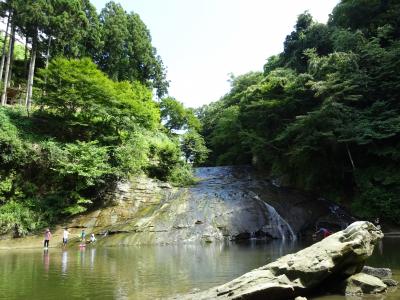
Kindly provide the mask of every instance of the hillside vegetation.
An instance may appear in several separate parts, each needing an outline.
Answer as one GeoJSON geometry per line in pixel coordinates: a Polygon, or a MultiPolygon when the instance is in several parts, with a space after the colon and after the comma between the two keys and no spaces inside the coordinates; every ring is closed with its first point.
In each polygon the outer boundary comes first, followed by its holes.
{"type": "Polygon", "coordinates": [[[168,83],[162,62],[151,42],[150,33],[137,14],[125,12],[119,4],[110,1],[99,15],[88,0],[42,1],[9,1],[1,2],[0,14],[8,25],[8,31],[2,40],[3,58],[5,63],[0,68],[2,103],[0,110],[0,234],[11,233],[15,238],[61,221],[66,218],[104,204],[104,194],[113,189],[117,181],[142,174],[178,185],[187,185],[193,182],[190,162],[200,163],[205,159],[208,152],[199,133],[200,125],[192,110],[184,107],[181,102],[167,96],[168,83]],[[17,38],[27,41],[25,45],[16,42],[17,38]],[[175,133],[183,129],[183,135],[175,133]]]}
{"type": "Polygon", "coordinates": [[[400,2],[392,0],[342,0],[334,9],[326,25],[315,22],[307,11],[299,16],[293,31],[285,39],[283,52],[268,59],[263,72],[252,72],[231,78],[231,90],[218,101],[203,107],[197,111],[203,126],[202,133],[211,152],[206,165],[253,164],[293,186],[313,192],[351,207],[353,212],[363,218],[383,217],[384,220],[399,223],[400,217],[400,52],[400,2]]]}

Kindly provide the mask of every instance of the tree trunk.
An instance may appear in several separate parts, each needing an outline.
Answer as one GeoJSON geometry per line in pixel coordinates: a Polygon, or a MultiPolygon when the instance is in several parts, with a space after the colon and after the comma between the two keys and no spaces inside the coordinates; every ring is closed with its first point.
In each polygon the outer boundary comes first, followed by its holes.
{"type": "Polygon", "coordinates": [[[14,57],[15,39],[15,25],[14,28],[12,31],[12,33],[10,43],[11,43],[10,50],[10,60],[9,71],[8,78],[7,83],[8,81],[7,87],[10,87],[12,76],[12,70],[14,61],[14,57]]]}
{"type": "Polygon", "coordinates": [[[52,39],[51,36],[49,36],[48,45],[47,47],[46,58],[45,68],[48,69],[49,62],[50,52],[50,48],[52,39]]]}
{"type": "Polygon", "coordinates": [[[12,51],[14,42],[15,34],[15,26],[11,25],[11,33],[9,47],[9,51],[8,51],[6,63],[5,68],[4,78],[3,89],[1,97],[1,105],[6,105],[7,99],[7,91],[9,75],[10,70],[10,66],[12,51]]]}
{"type": "Polygon", "coordinates": [[[346,142],[346,147],[350,162],[351,162],[352,167],[353,171],[356,169],[351,153],[347,143],[346,142]]]}
{"type": "MultiPolygon", "coordinates": [[[[49,36],[47,48],[46,57],[45,65],[45,69],[48,69],[50,53],[51,40],[52,40],[51,36],[49,36]]],[[[44,82],[44,86],[43,95],[46,95],[47,78],[47,75],[45,75],[44,82]]]]}
{"type": "MultiPolygon", "coordinates": [[[[25,38],[24,61],[24,66],[22,76],[27,76],[28,66],[28,47],[29,39],[27,35],[25,38]]],[[[19,105],[20,105],[24,104],[21,102],[23,101],[22,97],[19,97],[19,105]]]]}
{"type": "Polygon", "coordinates": [[[25,40],[25,44],[24,61],[24,76],[26,71],[27,73],[28,65],[28,46],[29,40],[27,36],[26,36],[25,40]]]}
{"type": "Polygon", "coordinates": [[[9,15],[8,17],[5,34],[4,39],[3,47],[2,52],[2,54],[0,66],[0,81],[1,81],[3,76],[3,72],[5,60],[7,42],[8,32],[9,25],[11,16],[9,15]]]}
{"type": "Polygon", "coordinates": [[[28,115],[31,107],[32,93],[33,83],[35,64],[37,48],[37,37],[38,39],[37,33],[37,29],[36,29],[33,37],[32,38],[32,45],[30,61],[29,68],[27,85],[26,98],[25,103],[28,115]]]}

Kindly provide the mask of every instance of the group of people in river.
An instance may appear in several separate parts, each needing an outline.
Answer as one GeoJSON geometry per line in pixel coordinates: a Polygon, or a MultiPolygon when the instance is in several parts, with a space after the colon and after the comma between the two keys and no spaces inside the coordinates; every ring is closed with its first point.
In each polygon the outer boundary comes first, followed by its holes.
{"type": "MultiPolygon", "coordinates": [[[[49,248],[49,244],[52,237],[52,233],[48,227],[45,231],[44,236],[44,249],[48,249],[49,248]]],[[[70,233],[68,229],[69,228],[64,228],[63,232],[62,241],[62,246],[64,249],[67,245],[69,238],[70,233]]],[[[81,247],[85,247],[86,245],[86,234],[85,229],[82,229],[82,230],[79,236],[80,240],[80,242],[79,246],[81,247]]],[[[89,243],[94,243],[96,242],[96,238],[94,233],[91,233],[90,236],[89,243]]]]}

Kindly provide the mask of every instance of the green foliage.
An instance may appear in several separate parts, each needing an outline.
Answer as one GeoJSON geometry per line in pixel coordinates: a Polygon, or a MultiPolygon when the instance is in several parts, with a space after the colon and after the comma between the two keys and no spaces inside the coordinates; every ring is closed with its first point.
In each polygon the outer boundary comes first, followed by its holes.
{"type": "Polygon", "coordinates": [[[183,104],[175,99],[170,97],[161,99],[160,103],[161,117],[165,123],[165,127],[171,131],[176,130],[184,130],[189,129],[200,130],[200,123],[194,114],[193,109],[185,108],[183,104]]]}
{"type": "Polygon", "coordinates": [[[5,108],[0,108],[0,163],[2,167],[0,173],[10,170],[16,163],[20,165],[26,160],[29,153],[19,136],[18,131],[15,125],[11,123],[10,117],[7,114],[5,108]]]}
{"type": "Polygon", "coordinates": [[[175,167],[181,163],[180,156],[181,158],[181,153],[178,142],[171,139],[167,136],[163,134],[159,134],[152,139],[150,143],[149,151],[149,155],[150,163],[148,167],[148,171],[151,176],[159,178],[163,180],[167,180],[168,176],[175,167]]]}
{"type": "Polygon", "coordinates": [[[152,46],[150,32],[137,13],[126,13],[120,4],[119,5],[112,1],[106,4],[99,17],[101,29],[103,44],[101,51],[97,56],[101,69],[107,73],[113,80],[121,80],[138,81],[150,88],[155,88],[159,97],[163,96],[167,91],[168,83],[165,77],[165,71],[161,59],[157,54],[155,48],[152,46]]]}
{"type": "Polygon", "coordinates": [[[52,61],[47,69],[40,70],[41,86],[45,92],[36,102],[57,116],[75,121],[84,126],[103,126],[113,133],[131,129],[131,124],[139,124],[145,128],[154,129],[159,125],[159,112],[149,90],[136,81],[132,85],[128,82],[114,82],[98,69],[96,65],[89,59],[73,59],[57,58],[52,61]]]}
{"type": "MultiPolygon", "coordinates": [[[[15,236],[24,235],[37,228],[101,205],[104,193],[113,188],[118,180],[142,173],[180,185],[193,184],[192,168],[185,160],[183,147],[188,157],[198,163],[204,159],[207,152],[202,139],[197,132],[201,127],[193,109],[186,109],[174,99],[176,106],[164,107],[153,100],[153,92],[160,98],[167,93],[168,83],[162,61],[152,44],[150,32],[137,13],[126,13],[120,5],[110,1],[99,14],[89,0],[49,0],[28,1],[14,0],[1,3],[0,14],[4,19],[8,14],[11,28],[16,30],[18,38],[24,40],[29,47],[16,43],[11,73],[11,86],[12,102],[16,100],[21,104],[27,76],[29,59],[35,57],[36,71],[33,62],[29,66],[29,74],[34,73],[33,106],[28,105],[29,115],[20,107],[0,107],[0,234],[13,231],[15,236]],[[185,143],[174,133],[175,129],[191,130],[185,136],[185,143]],[[161,125],[161,113],[165,120],[175,119],[170,127],[161,125]]],[[[0,36],[0,47],[4,42],[4,37],[0,36]]]]}
{"type": "Polygon", "coordinates": [[[72,181],[76,187],[77,190],[95,185],[100,178],[107,174],[111,174],[112,170],[108,163],[108,155],[107,148],[98,146],[96,142],[79,142],[72,144],[66,144],[60,149],[53,142],[48,142],[45,146],[45,151],[48,151],[50,160],[54,163],[53,170],[57,172],[57,176],[64,181],[72,181]]]}
{"type": "Polygon", "coordinates": [[[114,160],[115,160],[114,164],[118,166],[115,170],[117,176],[122,178],[127,174],[136,174],[140,173],[145,170],[149,162],[149,153],[150,145],[149,140],[152,139],[152,132],[143,132],[139,131],[135,132],[130,136],[120,145],[114,148],[112,155],[114,160]]]}
{"type": "Polygon", "coordinates": [[[293,186],[318,193],[349,206],[360,217],[371,218],[379,216],[397,224],[400,216],[398,183],[400,179],[398,167],[400,160],[399,148],[400,128],[400,106],[398,101],[400,92],[400,43],[399,4],[395,1],[342,0],[334,10],[328,25],[315,23],[308,13],[300,15],[293,31],[285,40],[283,52],[270,58],[266,64],[262,75],[246,74],[238,77],[239,82],[234,78],[231,91],[220,100],[198,110],[198,115],[202,123],[202,131],[206,144],[212,152],[206,163],[217,164],[236,164],[251,162],[274,176],[284,176],[293,186]]]}
{"type": "MultiPolygon", "coordinates": [[[[166,129],[160,124],[160,109],[153,99],[151,91],[139,82],[116,82],[111,80],[88,59],[67,59],[59,57],[51,61],[47,69],[39,70],[40,90],[36,95],[36,103],[41,106],[28,117],[22,108],[0,108],[0,227],[1,233],[15,231],[15,236],[23,235],[46,223],[58,222],[63,218],[80,213],[102,204],[102,194],[114,187],[117,180],[141,173],[180,185],[187,185],[194,182],[190,166],[185,162],[179,139],[172,134],[165,134],[166,129]],[[9,212],[12,208],[16,209],[15,214],[9,212]]],[[[200,137],[197,133],[194,145],[198,148],[191,148],[193,157],[200,160],[204,155],[200,137]]],[[[194,118],[193,110],[184,110],[187,114],[194,118]]],[[[187,118],[187,123],[198,121],[187,118]]]]}
{"type": "Polygon", "coordinates": [[[193,185],[196,181],[195,177],[193,175],[193,171],[190,165],[181,163],[177,165],[170,171],[170,173],[167,177],[168,181],[172,183],[173,185],[183,187],[193,185]]]}
{"type": "Polygon", "coordinates": [[[205,142],[203,138],[197,131],[193,130],[189,130],[182,136],[181,147],[187,161],[191,162],[195,165],[199,165],[204,162],[207,158],[209,151],[205,145],[205,142]]]}
{"type": "Polygon", "coordinates": [[[25,206],[21,203],[14,201],[9,201],[4,205],[0,207],[0,234],[8,233],[9,232],[13,232],[14,237],[18,237],[27,235],[28,233],[37,229],[44,225],[40,217],[33,211],[28,207],[25,206]]]}

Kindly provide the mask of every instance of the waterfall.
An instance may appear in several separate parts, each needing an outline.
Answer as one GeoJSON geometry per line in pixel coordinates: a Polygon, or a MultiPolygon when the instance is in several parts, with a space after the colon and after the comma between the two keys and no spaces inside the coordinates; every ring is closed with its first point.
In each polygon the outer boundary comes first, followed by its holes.
{"type": "Polygon", "coordinates": [[[277,230],[280,235],[282,240],[285,240],[287,235],[292,241],[296,240],[296,236],[293,230],[286,220],[283,219],[275,209],[275,208],[261,200],[264,203],[268,211],[269,215],[270,224],[272,228],[277,230]]]}
{"type": "Polygon", "coordinates": [[[297,239],[296,235],[290,225],[285,219],[281,217],[274,207],[263,201],[258,195],[253,192],[251,192],[254,199],[259,201],[266,206],[268,212],[269,218],[269,225],[271,226],[272,230],[276,230],[279,234],[282,240],[286,240],[287,235],[288,236],[290,240],[294,241],[297,239]]]}

